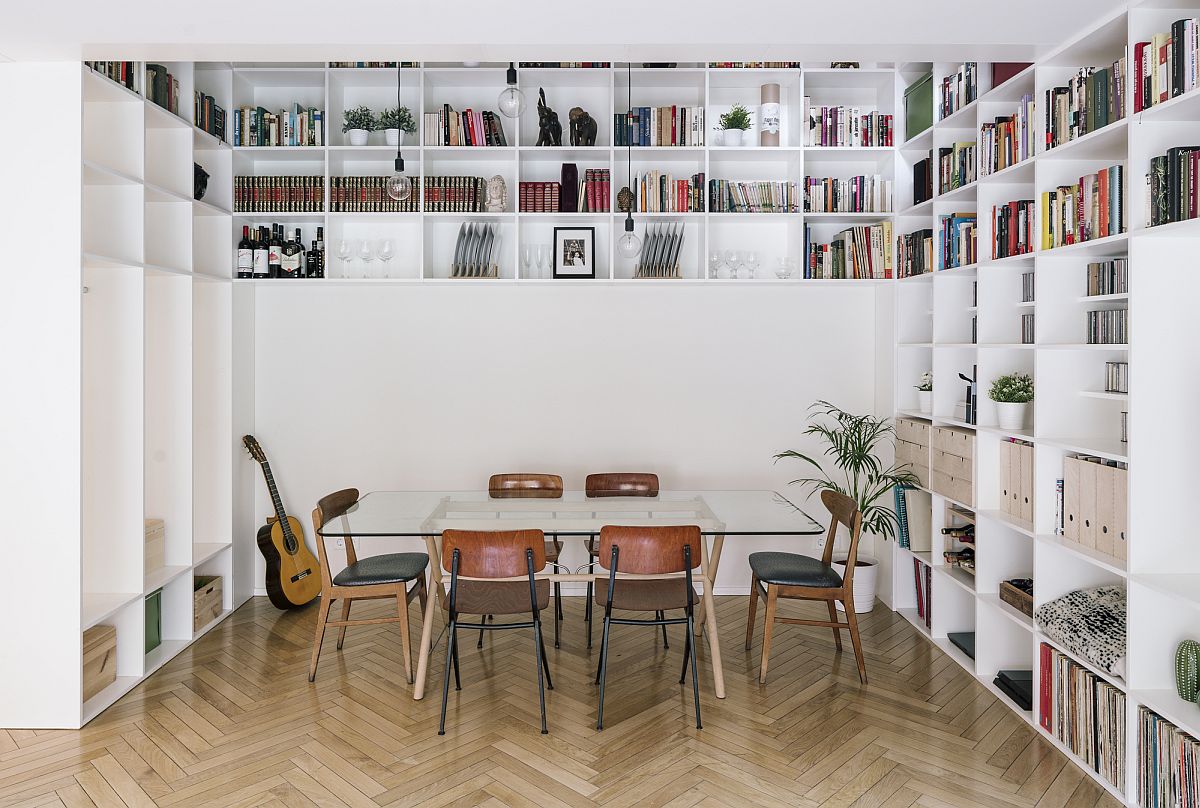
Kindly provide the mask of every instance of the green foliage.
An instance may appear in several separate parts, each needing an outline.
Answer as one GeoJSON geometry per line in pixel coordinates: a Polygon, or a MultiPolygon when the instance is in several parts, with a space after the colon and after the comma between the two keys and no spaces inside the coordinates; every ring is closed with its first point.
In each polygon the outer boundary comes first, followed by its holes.
{"type": "Polygon", "coordinates": [[[408,106],[397,108],[385,108],[380,115],[378,129],[384,130],[391,129],[399,129],[409,134],[415,133],[416,129],[415,121],[408,106]]]}
{"type": "Polygon", "coordinates": [[[377,127],[377,122],[374,113],[366,106],[360,106],[355,108],[344,111],[343,125],[342,130],[345,133],[352,129],[364,129],[368,131],[375,131],[377,127]]]}
{"type": "Polygon", "coordinates": [[[933,376],[932,371],[928,371],[923,374],[919,384],[914,387],[919,391],[926,392],[931,392],[933,389],[933,376]]]}
{"type": "Polygon", "coordinates": [[[1015,373],[1002,376],[996,379],[990,387],[989,396],[993,401],[1000,403],[1027,403],[1032,401],[1034,397],[1034,386],[1032,378],[1026,373],[1015,373]]]}
{"type": "Polygon", "coordinates": [[[881,445],[895,440],[894,427],[888,419],[869,415],[853,415],[822,399],[809,407],[809,424],[802,434],[816,436],[825,446],[822,454],[837,466],[837,474],[829,474],[817,459],[793,450],[784,451],[775,456],[776,461],[786,458],[798,460],[811,466],[813,476],[792,480],[790,484],[801,486],[808,495],[825,489],[841,493],[853,498],[863,515],[863,529],[885,538],[894,538],[897,526],[896,516],[885,499],[896,484],[917,485],[918,481],[906,465],[885,465],[875,452],[881,445]]]}
{"type": "Polygon", "coordinates": [[[719,129],[724,130],[734,129],[741,130],[748,130],[751,126],[751,119],[748,110],[742,105],[736,104],[727,112],[720,115],[719,120],[719,129]]]}

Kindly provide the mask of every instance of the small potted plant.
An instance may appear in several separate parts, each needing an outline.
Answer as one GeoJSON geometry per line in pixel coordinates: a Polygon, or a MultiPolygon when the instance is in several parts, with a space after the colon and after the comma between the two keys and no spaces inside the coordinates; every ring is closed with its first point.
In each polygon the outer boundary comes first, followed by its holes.
{"type": "Polygon", "coordinates": [[[747,108],[740,104],[735,104],[729,111],[720,115],[718,128],[723,132],[722,139],[722,145],[729,146],[743,146],[743,133],[751,128],[751,118],[747,108]]]}
{"type": "Polygon", "coordinates": [[[932,413],[932,402],[933,380],[932,371],[926,371],[922,376],[919,384],[915,386],[918,397],[918,408],[921,413],[932,413]]]}
{"type": "Polygon", "coordinates": [[[408,106],[397,108],[387,108],[382,111],[379,120],[379,128],[385,131],[386,144],[390,146],[397,146],[402,145],[405,134],[413,134],[416,130],[415,121],[408,106]]]}
{"type": "Polygon", "coordinates": [[[998,424],[1001,429],[1020,430],[1026,425],[1029,406],[1034,397],[1034,386],[1032,377],[1025,373],[1014,373],[1001,376],[993,381],[989,393],[990,399],[997,404],[998,424]]]}
{"type": "Polygon", "coordinates": [[[344,111],[342,132],[349,135],[349,143],[353,146],[363,146],[367,144],[370,132],[377,128],[377,123],[373,112],[366,106],[361,106],[344,111]]]}
{"type": "MultiPolygon", "coordinates": [[[[894,538],[898,524],[896,515],[888,504],[894,485],[918,485],[919,481],[906,464],[887,464],[876,454],[881,445],[891,440],[894,450],[895,428],[888,419],[871,415],[851,414],[826,401],[817,401],[810,408],[809,424],[803,434],[816,437],[824,444],[822,454],[836,469],[835,476],[814,457],[790,450],[776,454],[775,461],[786,458],[802,461],[813,476],[792,480],[790,484],[799,485],[809,494],[829,489],[853,498],[863,516],[862,526],[863,538],[870,534],[883,539],[894,538]]],[[[854,608],[856,613],[870,612],[874,604],[879,565],[876,559],[861,553],[857,559],[853,585],[854,608]]],[[[834,551],[833,566],[841,574],[845,573],[847,557],[834,551]]]]}

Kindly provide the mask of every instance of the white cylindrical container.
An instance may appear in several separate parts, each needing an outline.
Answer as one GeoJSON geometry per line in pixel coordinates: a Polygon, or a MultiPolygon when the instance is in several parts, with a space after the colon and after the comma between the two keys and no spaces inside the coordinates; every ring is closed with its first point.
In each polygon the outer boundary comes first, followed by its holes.
{"type": "Polygon", "coordinates": [[[760,86],[760,103],[758,119],[760,123],[759,146],[780,146],[780,138],[781,108],[780,103],[780,85],[776,83],[769,83],[760,86]]]}

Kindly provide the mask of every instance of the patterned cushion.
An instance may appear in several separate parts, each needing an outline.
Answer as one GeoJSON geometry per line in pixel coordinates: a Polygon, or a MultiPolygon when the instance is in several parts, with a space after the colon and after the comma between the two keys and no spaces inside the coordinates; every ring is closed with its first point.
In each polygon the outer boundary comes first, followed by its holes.
{"type": "Polygon", "coordinates": [[[1036,619],[1042,633],[1061,645],[1071,653],[1085,660],[1101,671],[1121,677],[1125,677],[1126,643],[1126,588],[1122,585],[1106,585],[1072,592],[1042,605],[1036,612],[1036,619]]]}

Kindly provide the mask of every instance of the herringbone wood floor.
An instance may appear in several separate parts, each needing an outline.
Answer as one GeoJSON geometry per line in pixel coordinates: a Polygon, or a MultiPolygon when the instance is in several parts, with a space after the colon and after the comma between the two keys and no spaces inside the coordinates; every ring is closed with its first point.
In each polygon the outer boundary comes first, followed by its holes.
{"type": "MultiPolygon", "coordinates": [[[[413,703],[403,679],[396,625],[352,628],[339,655],[330,630],[315,685],[305,680],[316,608],[283,615],[257,597],[80,732],[0,730],[0,805],[133,806],[672,806],[821,806],[835,808],[1116,806],[1115,801],[899,617],[881,607],[862,621],[871,685],[860,687],[850,651],[837,658],[829,630],[778,625],[768,685],[756,684],[761,618],[753,652],[742,651],[746,599],[718,598],[729,698],[715,700],[707,671],[702,682],[703,730],[693,727],[690,687],[677,685],[683,634],[674,627],[669,651],[651,630],[617,626],[611,652],[606,730],[595,732],[594,652],[585,649],[581,598],[567,599],[563,648],[549,651],[556,690],[549,694],[550,736],[540,736],[531,637],[527,631],[491,632],[482,651],[463,641],[463,691],[452,694],[446,737],[436,736],[442,667],[435,651],[427,699],[413,703]]],[[[781,603],[780,611],[792,614],[818,607],[781,603]]],[[[359,604],[364,616],[383,604],[359,604]]]]}

